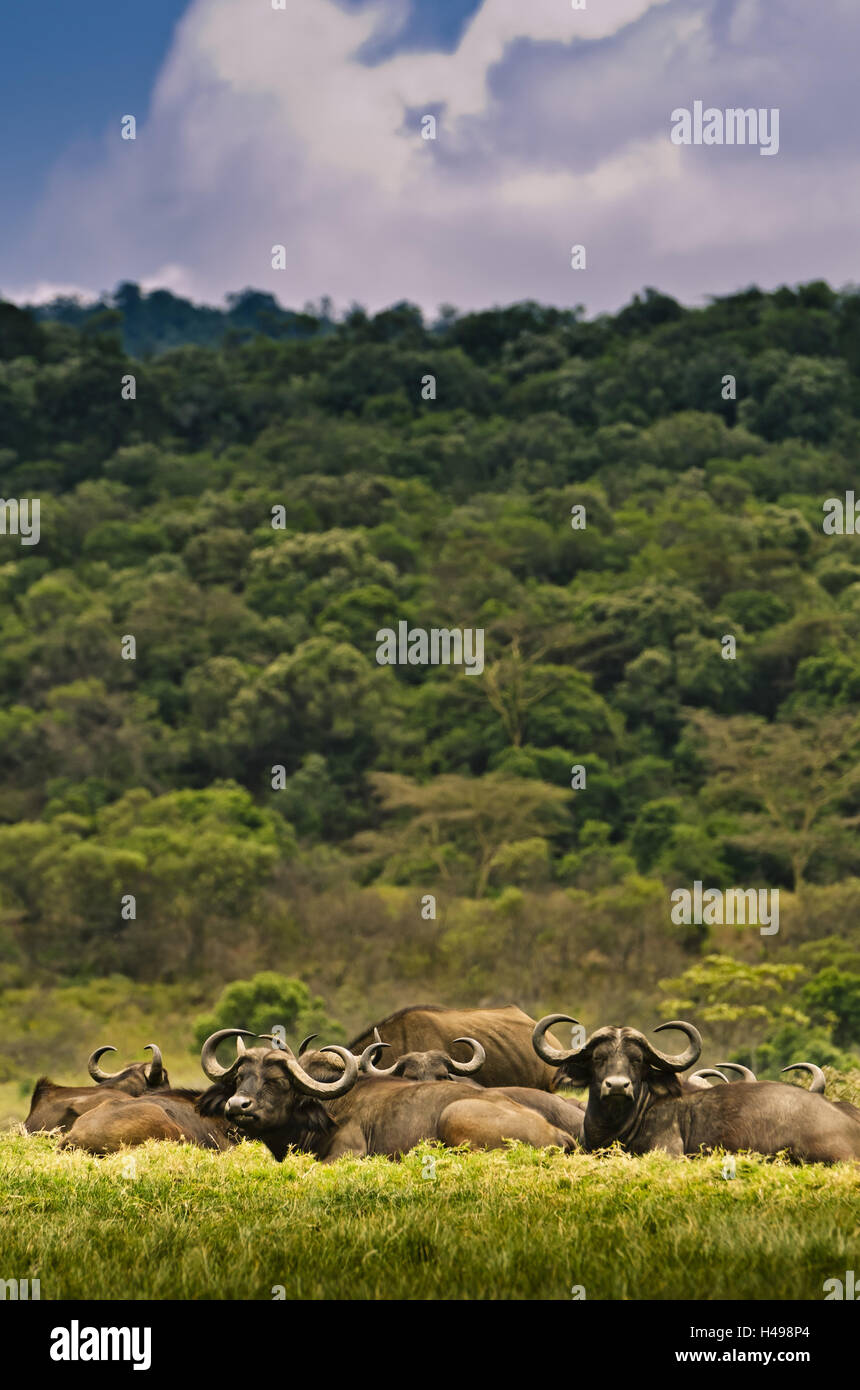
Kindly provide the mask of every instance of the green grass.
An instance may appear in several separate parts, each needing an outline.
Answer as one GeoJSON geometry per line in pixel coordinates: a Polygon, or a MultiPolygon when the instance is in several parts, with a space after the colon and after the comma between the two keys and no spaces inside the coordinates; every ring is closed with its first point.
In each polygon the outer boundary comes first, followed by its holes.
{"type": "Polygon", "coordinates": [[[860,1264],[860,1168],[799,1167],[738,1156],[736,1179],[724,1180],[720,1157],[678,1161],[659,1155],[564,1155],[521,1147],[479,1155],[424,1145],[401,1162],[346,1159],[328,1167],[300,1154],[279,1165],[255,1142],[223,1155],[177,1145],[155,1144],[102,1159],[57,1149],[53,1137],[0,1136],[0,1278],[40,1278],[42,1298],[271,1299],[274,1285],[283,1285],[288,1299],[570,1299],[572,1285],[583,1285],[588,1299],[822,1299],[824,1281],[860,1264]],[[436,1159],[436,1179],[421,1177],[428,1155],[436,1159]]]}

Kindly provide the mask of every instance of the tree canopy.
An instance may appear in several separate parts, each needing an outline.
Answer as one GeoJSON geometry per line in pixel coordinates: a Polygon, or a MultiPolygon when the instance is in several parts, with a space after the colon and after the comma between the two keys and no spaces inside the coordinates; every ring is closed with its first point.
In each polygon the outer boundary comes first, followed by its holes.
{"type": "MultiPolygon", "coordinates": [[[[126,283],[95,307],[64,300],[31,312],[0,303],[0,474],[3,498],[40,500],[40,538],[28,546],[8,523],[0,540],[0,982],[19,989],[32,979],[224,982],[268,969],[306,980],[347,1027],[419,997],[592,1010],[591,1022],[659,1007],[661,978],[705,1008],[763,970],[795,970],[798,1010],[838,1048],[858,1047],[857,962],[804,956],[805,948],[840,939],[859,951],[860,546],[851,505],[860,437],[860,293],[815,283],[769,294],[753,289],[690,309],[651,289],[613,316],[525,303],[428,320],[411,304],[337,317],[329,303],[286,311],[269,296],[246,290],[217,311],[126,283]],[[779,934],[766,942],[749,927],[672,924],[668,894],[699,879],[708,887],[778,888],[785,895],[779,934]],[[482,630],[486,651],[480,675],[449,664],[380,665],[377,634],[402,622],[416,629],[482,630]],[[843,507],[843,529],[823,529],[828,498],[843,507]]],[[[783,1009],[753,1017],[739,1005],[731,1025],[757,1048],[793,1020],[783,1009]]]]}

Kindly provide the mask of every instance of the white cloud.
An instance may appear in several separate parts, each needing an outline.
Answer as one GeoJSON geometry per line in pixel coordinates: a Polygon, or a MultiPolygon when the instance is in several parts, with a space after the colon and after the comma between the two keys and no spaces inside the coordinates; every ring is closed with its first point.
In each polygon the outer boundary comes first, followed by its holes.
{"type": "Polygon", "coordinates": [[[166,263],[158,268],[151,275],[140,277],[139,284],[146,293],[158,289],[166,289],[181,297],[190,297],[194,291],[193,281],[188,269],[176,264],[166,263]]]}
{"type": "Polygon", "coordinates": [[[20,304],[41,305],[60,297],[77,299],[83,303],[93,302],[97,297],[94,292],[79,285],[45,280],[41,280],[22,286],[14,291],[4,292],[2,297],[20,304]]]}
{"type": "Polygon", "coordinates": [[[99,287],[127,277],[213,301],[248,284],[272,290],[284,303],[299,304],[328,292],[342,306],[357,298],[374,309],[406,296],[431,309],[445,299],[464,307],[527,297],[613,308],[646,282],[688,298],[749,282],[850,275],[855,260],[849,222],[858,216],[858,182],[845,177],[858,161],[817,149],[827,99],[846,102],[850,77],[837,64],[850,14],[838,0],[832,32],[823,18],[811,35],[804,0],[781,0],[778,17],[754,0],[736,0],[728,15],[719,0],[605,0],[575,12],[565,0],[484,0],[453,54],[401,53],[369,66],[356,56],[381,28],[395,32],[405,17],[404,0],[383,0],[360,12],[342,10],[333,0],[292,0],[284,12],[238,0],[195,0],[182,23],[134,144],[110,132],[102,165],[94,170],[66,169],[55,179],[34,242],[57,239],[65,275],[99,287]],[[721,104],[797,105],[783,114],[780,156],[762,162],[755,151],[680,150],[669,143],[669,112],[697,97],[721,104]],[[443,107],[437,142],[424,142],[404,115],[443,107]],[[590,270],[570,271],[569,246],[586,243],[590,270]],[[279,241],[288,247],[288,271],[271,271],[270,250],[279,241]],[[805,237],[797,227],[799,205],[810,227],[805,237]]]}

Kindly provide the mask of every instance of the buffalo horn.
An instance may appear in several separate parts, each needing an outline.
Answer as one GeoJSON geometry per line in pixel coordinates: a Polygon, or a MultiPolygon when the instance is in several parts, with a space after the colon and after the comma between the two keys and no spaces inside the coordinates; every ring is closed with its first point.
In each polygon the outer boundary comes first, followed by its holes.
{"type": "Polygon", "coordinates": [[[375,1061],[383,1049],[392,1045],[382,1042],[378,1030],[374,1028],[375,1041],[364,1049],[359,1059],[359,1069],[363,1074],[378,1077],[390,1077],[397,1068],[397,1060],[388,1068],[384,1069],[376,1066],[375,1061]]]}
{"type": "Polygon", "coordinates": [[[468,1062],[461,1062],[449,1057],[449,1069],[461,1075],[470,1075],[478,1071],[483,1065],[486,1059],[485,1049],[476,1039],[468,1037],[461,1037],[453,1040],[454,1044],[461,1042],[470,1045],[473,1050],[473,1057],[468,1062]]]}
{"type": "Polygon", "coordinates": [[[330,1082],[320,1081],[306,1073],[290,1050],[280,1050],[278,1054],[283,1060],[297,1089],[309,1096],[333,1098],[347,1092],[354,1085],[359,1073],[359,1061],[353,1053],[337,1045],[329,1045],[317,1050],[320,1052],[332,1053],[340,1057],[344,1063],[344,1071],[337,1080],[330,1082]]]}
{"type": "Polygon", "coordinates": [[[740,1076],[743,1082],[756,1082],[757,1079],[755,1073],[749,1068],[742,1064],[731,1062],[722,1062],[717,1065],[722,1068],[737,1072],[740,1076]]]}
{"type": "Polygon", "coordinates": [[[546,1040],[546,1034],[552,1026],[560,1022],[569,1022],[581,1027],[577,1020],[568,1015],[558,1014],[553,1014],[544,1017],[536,1025],[533,1031],[532,1040],[534,1050],[541,1059],[552,1066],[558,1066],[576,1055],[583,1049],[560,1050],[554,1047],[546,1040]]]}
{"type": "Polygon", "coordinates": [[[159,1047],[154,1044],[146,1044],[143,1050],[151,1050],[152,1058],[146,1069],[146,1079],[148,1087],[160,1087],[164,1078],[163,1058],[159,1047]]]}
{"type": "Polygon", "coordinates": [[[94,1081],[100,1084],[108,1083],[120,1076],[122,1072],[108,1073],[102,1070],[98,1064],[99,1058],[104,1054],[110,1051],[116,1051],[115,1047],[109,1045],[100,1047],[93,1051],[88,1060],[87,1066],[89,1074],[94,1081]]]}
{"type": "Polygon", "coordinates": [[[228,1037],[256,1037],[252,1030],[226,1028],[215,1031],[205,1042],[201,1052],[201,1067],[207,1077],[213,1081],[219,1080],[231,1073],[241,1059],[237,1044],[237,1057],[231,1065],[225,1068],[217,1061],[216,1054],[217,1047],[222,1040],[228,1037]]]}
{"type": "Polygon", "coordinates": [[[685,1034],[689,1040],[689,1045],[682,1054],[675,1056],[661,1053],[649,1043],[649,1047],[653,1056],[657,1058],[660,1064],[670,1070],[676,1072],[684,1071],[698,1060],[702,1049],[702,1039],[697,1029],[691,1024],[682,1020],[674,1020],[660,1025],[654,1029],[655,1033],[666,1030],[675,1029],[685,1034]]]}
{"type": "Polygon", "coordinates": [[[799,1062],[783,1068],[783,1072],[798,1070],[806,1071],[811,1075],[812,1081],[809,1088],[810,1092],[824,1095],[826,1085],[826,1078],[821,1068],[815,1064],[808,1062],[799,1062]]]}

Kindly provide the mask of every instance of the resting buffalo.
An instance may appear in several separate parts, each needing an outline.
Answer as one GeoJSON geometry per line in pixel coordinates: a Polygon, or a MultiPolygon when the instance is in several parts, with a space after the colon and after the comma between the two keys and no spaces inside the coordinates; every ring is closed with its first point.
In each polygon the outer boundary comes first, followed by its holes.
{"type": "MultiPolygon", "coordinates": [[[[101,1100],[78,1115],[59,1147],[77,1147],[101,1155],[154,1140],[186,1142],[205,1148],[224,1150],[238,1143],[240,1136],[223,1116],[201,1114],[196,1105],[204,1094],[201,1090],[167,1089],[137,1098],[104,1089],[101,1100]]],[[[242,1037],[236,1037],[237,1057],[246,1050],[242,1037]]]]}
{"type": "Polygon", "coordinates": [[[32,1133],[43,1130],[68,1129],[81,1114],[103,1102],[108,1094],[130,1096],[139,1096],[168,1089],[169,1081],[160,1050],[155,1044],[148,1044],[145,1049],[152,1052],[151,1062],[130,1064],[114,1073],[107,1073],[98,1066],[99,1059],[104,1053],[117,1050],[111,1046],[98,1047],[88,1058],[88,1071],[97,1085],[88,1087],[72,1087],[55,1085],[46,1076],[37,1080],[31,1100],[30,1110],[24,1124],[26,1131],[32,1133]]]}
{"type": "Polygon", "coordinates": [[[216,1115],[203,1117],[195,1107],[203,1092],[199,1091],[172,1090],[147,1098],[134,1098],[117,1094],[107,1098],[78,1117],[60,1142],[60,1148],[81,1148],[98,1155],[113,1153],[124,1147],[136,1146],[152,1139],[186,1142],[205,1148],[223,1150],[231,1147],[239,1140],[225,1119],[216,1115]]]}
{"type": "Polygon", "coordinates": [[[550,1124],[542,1115],[512,1099],[457,1081],[416,1081],[360,1075],[357,1056],[335,1044],[298,1057],[288,1048],[250,1048],[225,1069],[218,1063],[214,1051],[223,1037],[252,1035],[245,1030],[222,1029],[204,1043],[200,1063],[213,1084],[197,1105],[202,1115],[222,1115],[251,1137],[260,1138],[280,1161],[291,1146],[310,1153],[327,1163],[347,1154],[400,1156],[423,1140],[439,1140],[449,1146],[467,1144],[473,1149],[502,1147],[507,1138],[541,1147],[557,1145],[567,1151],[574,1144],[570,1134],[550,1124]]]}
{"type": "Polygon", "coordinates": [[[589,1086],[582,1142],[587,1151],[618,1143],[633,1154],[662,1149],[677,1157],[718,1148],[730,1151],[752,1150],[770,1156],[785,1150],[794,1162],[860,1160],[860,1127],[855,1120],[818,1095],[776,1082],[755,1082],[684,1091],[677,1075],[697,1061],[703,1044],[694,1026],[681,1020],[663,1024],[657,1030],[678,1029],[690,1040],[684,1052],[674,1057],[658,1051],[640,1031],[631,1028],[603,1027],[592,1034],[581,1048],[561,1051],[546,1043],[546,1030],[556,1022],[577,1022],[565,1015],[550,1015],[535,1027],[534,1046],[541,1056],[575,1084],[589,1086]]]}
{"type": "Polygon", "coordinates": [[[536,1056],[531,1042],[535,1021],[516,1006],[473,1010],[457,1010],[435,1005],[420,1005],[403,1009],[369,1028],[349,1044],[351,1052],[359,1055],[374,1041],[376,1033],[392,1047],[395,1056],[416,1052],[441,1051],[452,1056],[455,1045],[464,1035],[478,1040],[485,1051],[485,1060],[475,1080],[484,1087],[519,1085],[547,1091],[556,1089],[559,1080],[556,1071],[536,1056]]]}
{"type": "MultiPolygon", "coordinates": [[[[465,1038],[455,1040],[473,1046],[473,1059],[469,1062],[456,1062],[441,1050],[421,1053],[408,1053],[397,1059],[391,1068],[377,1068],[375,1060],[382,1048],[390,1046],[379,1041],[369,1045],[359,1058],[359,1069],[362,1074],[383,1079],[394,1076],[414,1081],[433,1080],[461,1080],[466,1084],[476,1085],[475,1074],[482,1064],[485,1055],[482,1046],[475,1039],[465,1038]]],[[[559,1096],[534,1088],[511,1086],[490,1088],[493,1094],[503,1095],[538,1112],[553,1125],[578,1140],[581,1136],[584,1108],[578,1101],[559,1096]]]]}
{"type": "MultiPolygon", "coordinates": [[[[825,1096],[826,1078],[821,1068],[816,1064],[808,1062],[799,1062],[783,1068],[783,1073],[795,1070],[804,1071],[811,1075],[812,1079],[809,1089],[810,1093],[825,1096]]],[[[831,1105],[860,1121],[860,1109],[850,1102],[841,1100],[829,1100],[831,1105]]],[[[736,1063],[719,1063],[721,1067],[739,1072],[744,1081],[756,1081],[757,1079],[753,1071],[749,1068],[736,1063]]]]}

